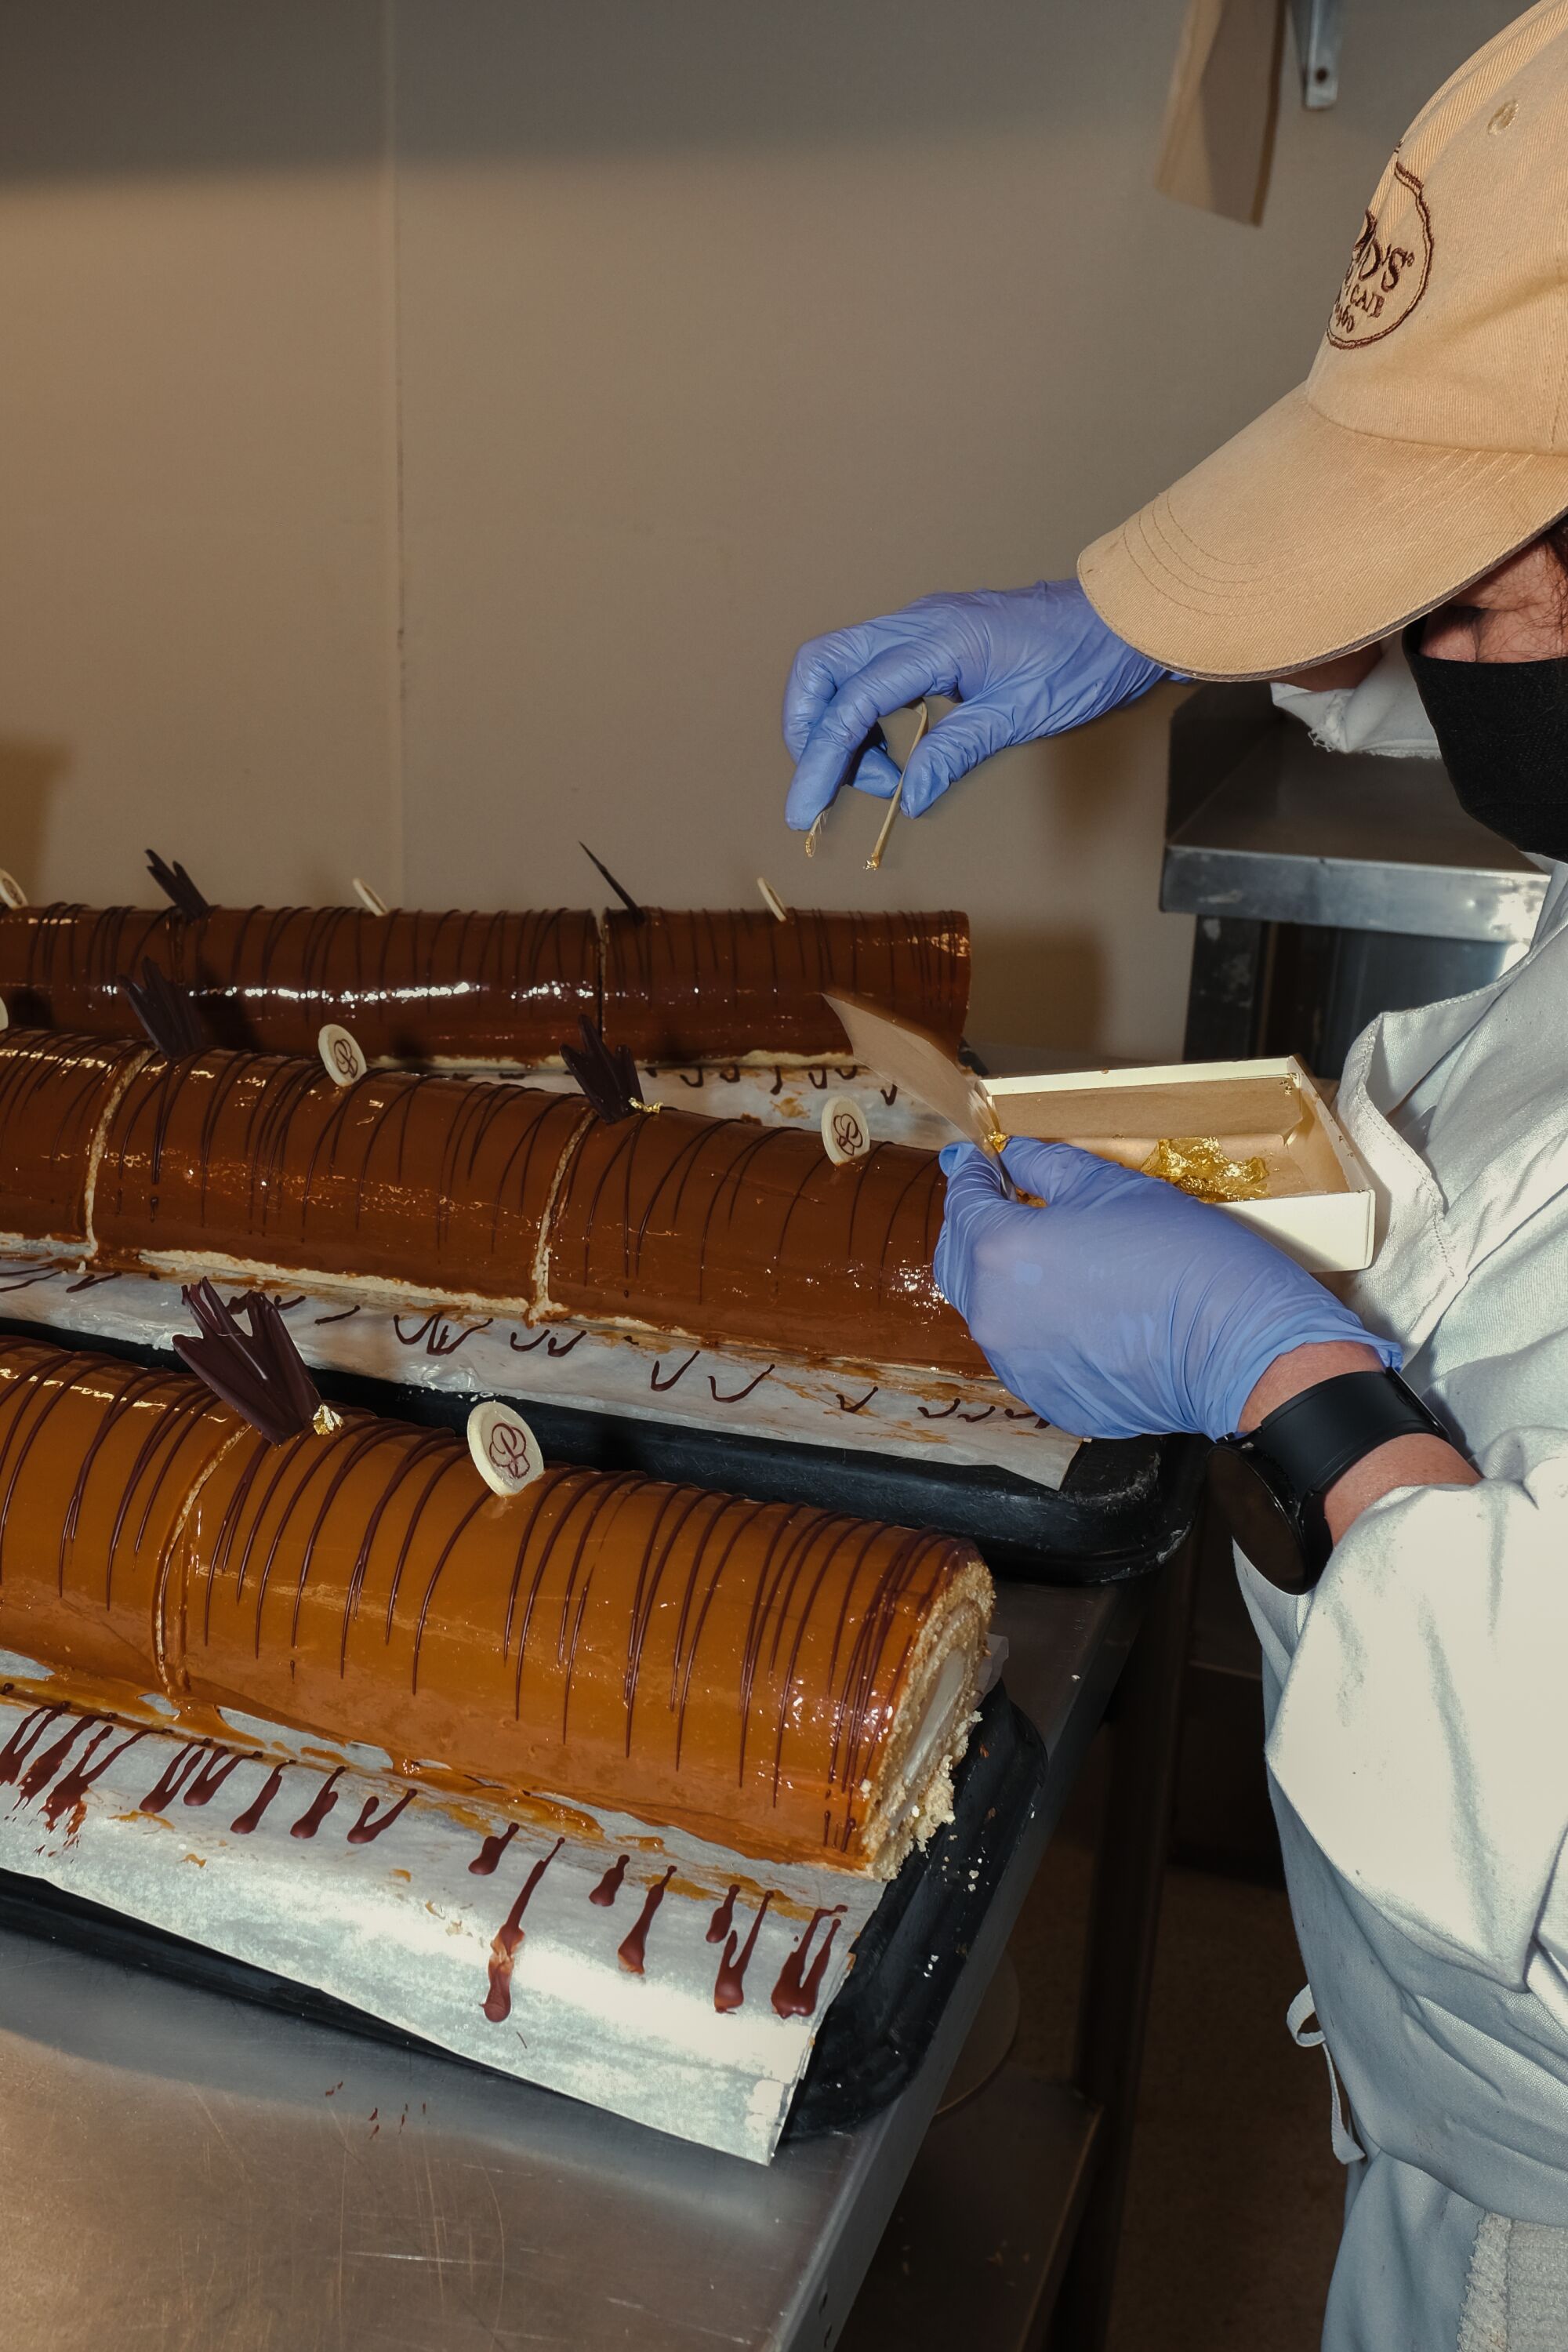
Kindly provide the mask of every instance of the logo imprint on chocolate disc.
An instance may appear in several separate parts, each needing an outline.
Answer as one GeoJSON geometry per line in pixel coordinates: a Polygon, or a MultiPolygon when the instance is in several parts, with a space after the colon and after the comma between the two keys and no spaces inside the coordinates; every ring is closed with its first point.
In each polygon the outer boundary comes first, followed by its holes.
{"type": "Polygon", "coordinates": [[[1421,181],[1395,156],[1366,214],[1330,320],[1327,340],[1338,349],[1353,350],[1384,339],[1410,315],[1426,291],[1433,257],[1431,224],[1421,181]]]}
{"type": "Polygon", "coordinates": [[[509,1478],[521,1479],[527,1475],[530,1465],[526,1434],[514,1424],[499,1422],[489,1433],[487,1449],[489,1461],[509,1478]]]}

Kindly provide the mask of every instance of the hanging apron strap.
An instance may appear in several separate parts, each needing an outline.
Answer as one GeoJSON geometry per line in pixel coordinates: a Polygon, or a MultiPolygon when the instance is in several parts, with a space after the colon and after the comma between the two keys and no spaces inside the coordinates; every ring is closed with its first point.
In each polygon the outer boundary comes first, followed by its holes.
{"type": "Polygon", "coordinates": [[[1331,2138],[1333,2155],[1345,2167],[1364,2160],[1365,2155],[1347,2120],[1338,2076],[1321,2026],[1309,2029],[1305,2021],[1315,2016],[1315,2005],[1310,1982],[1291,2001],[1286,2014],[1286,2025],[1297,2048],[1321,2048],[1330,2077],[1331,2099],[1331,2138]]]}

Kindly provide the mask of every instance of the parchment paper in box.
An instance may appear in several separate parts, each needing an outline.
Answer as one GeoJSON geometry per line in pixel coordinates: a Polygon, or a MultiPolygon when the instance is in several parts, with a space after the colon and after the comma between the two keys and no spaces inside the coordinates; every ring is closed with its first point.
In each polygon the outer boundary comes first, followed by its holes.
{"type": "MultiPolygon", "coordinates": [[[[573,1327],[531,1328],[504,1318],[450,1315],[443,1308],[313,1295],[282,1276],[270,1284],[305,1362],[380,1380],[468,1395],[534,1399],[708,1429],[940,1461],[951,1466],[994,1466],[1055,1490],[1079,1441],[1049,1425],[993,1380],[890,1373],[863,1376],[737,1350],[573,1327]]],[[[8,1247],[0,1260],[0,1313],[9,1319],[38,1322],[89,1344],[96,1338],[166,1349],[173,1333],[194,1329],[178,1282],[139,1276],[94,1276],[8,1247]]]]}
{"type": "Polygon", "coordinates": [[[843,1872],[749,1862],[687,1836],[584,1807],[538,1803],[521,1822],[467,1799],[449,1803],[377,1775],[387,1759],[375,1749],[342,1749],[237,1715],[225,1715],[232,1749],[166,1727],[167,1702],[150,1698],[139,1724],[69,1711],[46,1669],[0,1652],[0,1864],[324,1992],[448,2050],[677,2136],[760,2162],[770,2158],[821,2020],[849,1969],[851,1947],[880,1899],[881,1884],[843,1872]],[[727,1938],[707,1939],[728,1903],[736,1966],[761,1910],[736,2008],[721,2013],[713,1998],[727,1938]],[[811,1999],[809,2014],[778,2014],[796,1979],[811,1999]],[[641,1974],[620,1956],[642,1919],[641,1974]]]}
{"type": "Polygon", "coordinates": [[[1009,1132],[1074,1143],[1126,1166],[1141,1167],[1162,1139],[1213,1135],[1234,1160],[1261,1157],[1268,1171],[1268,1198],[1224,1203],[1223,1213],[1261,1232],[1314,1273],[1357,1271],[1373,1262],[1376,1205],[1370,1177],[1307,1071],[1294,1056],[1226,1063],[1194,1064],[990,1079],[986,1083],[1002,1124],[1009,1132]]]}

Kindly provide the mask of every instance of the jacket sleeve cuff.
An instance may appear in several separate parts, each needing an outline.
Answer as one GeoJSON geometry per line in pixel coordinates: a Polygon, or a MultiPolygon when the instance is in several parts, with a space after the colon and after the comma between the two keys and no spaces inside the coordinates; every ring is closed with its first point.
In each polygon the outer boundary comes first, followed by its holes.
{"type": "Polygon", "coordinates": [[[1398,1490],[1364,1512],[1337,1548],[1309,1609],[1268,1742],[1268,1763],[1285,1795],[1330,1862],[1352,1885],[1416,1937],[1510,1985],[1522,1984],[1539,1920],[1568,1827],[1563,1707],[1568,1674],[1568,1455],[1557,1455],[1523,1480],[1398,1490]]]}

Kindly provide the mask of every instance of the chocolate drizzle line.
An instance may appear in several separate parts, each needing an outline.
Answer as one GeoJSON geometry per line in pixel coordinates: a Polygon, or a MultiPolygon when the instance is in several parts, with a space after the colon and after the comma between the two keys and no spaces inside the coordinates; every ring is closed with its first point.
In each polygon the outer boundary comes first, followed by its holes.
{"type": "Polygon", "coordinates": [[[338,1801],[336,1784],[345,1768],[340,1767],[334,1769],[317,1792],[304,1814],[291,1826],[290,1835],[296,1839],[308,1840],[314,1838],[329,1814],[334,1810],[338,1801]]]}
{"type": "Polygon", "coordinates": [[[513,1822],[501,1832],[492,1833],[485,1838],[479,1853],[468,1864],[470,1874],[493,1875],[502,1856],[517,1834],[520,1824],[513,1822]]]}
{"type": "Polygon", "coordinates": [[[710,1944],[721,1944],[725,1942],[731,1929],[735,1901],[740,1890],[738,1884],[731,1884],[723,1900],[713,1911],[706,1933],[705,1940],[710,1944]]]}
{"type": "Polygon", "coordinates": [[[771,1996],[773,2009],[782,2019],[814,2014],[844,1906],[816,1909],[799,1942],[786,1958],[771,1996]],[[819,1924],[826,1917],[832,1924],[807,1970],[805,1958],[819,1924]]]}
{"type": "Polygon", "coordinates": [[[281,1788],[284,1768],[280,1765],[273,1765],[252,1803],[230,1824],[233,1834],[248,1835],[255,1832],[281,1788]]]}
{"type": "Polygon", "coordinates": [[[713,1999],[715,2010],[722,2013],[731,2011],[742,2005],[744,1995],[744,1979],[764,1916],[773,1900],[772,1890],[764,1894],[743,1944],[734,1933],[729,1934],[716,1980],[713,1999]]]}
{"type": "Polygon", "coordinates": [[[210,1741],[200,1740],[178,1748],[160,1779],[141,1802],[139,1810],[147,1814],[163,1814],[182,1793],[186,1805],[203,1806],[211,1801],[240,1763],[261,1760],[256,1755],[228,1750],[210,1741]]]}
{"type": "Polygon", "coordinates": [[[661,1905],[669,1884],[675,1874],[675,1864],[671,1864],[660,1878],[649,1885],[638,1918],[618,1948],[617,1956],[620,1966],[628,1972],[641,1976],[645,1971],[647,1937],[654,1917],[661,1905]]]}
{"type": "Polygon", "coordinates": [[[184,866],[177,860],[171,867],[154,850],[146,851],[147,871],[169,898],[177,913],[190,921],[210,913],[210,904],[194,882],[184,866]]]}
{"type": "Polygon", "coordinates": [[[609,1907],[613,1906],[620,1890],[630,1856],[624,1853],[607,1871],[589,1895],[589,1902],[598,1907],[609,1907]]]}
{"type": "Polygon", "coordinates": [[[489,1990],[482,2005],[485,2017],[492,2023],[503,2023],[510,2011],[510,1987],[516,1955],[524,1939],[523,1916],[535,1890],[565,1840],[560,1836],[549,1852],[534,1864],[510,1912],[492,1942],[489,1970],[489,1990]]]}
{"type": "Polygon", "coordinates": [[[365,1800],[358,1818],[347,1833],[347,1843],[357,1845],[372,1843],[395,1822],[412,1801],[416,1792],[411,1789],[377,1817],[377,1807],[384,1801],[373,1794],[365,1800]]]}
{"type": "Polygon", "coordinates": [[[67,1836],[74,1836],[79,1827],[89,1790],[116,1760],[144,1736],[141,1730],[131,1731],[117,1747],[108,1749],[107,1743],[124,1727],[110,1717],[70,1715],[62,1705],[31,1709],[18,1721],[0,1754],[0,1785],[19,1785],[16,1807],[25,1806],[45,1790],[42,1815],[52,1832],[68,1814],[71,1817],[67,1836]],[[77,1738],[86,1733],[86,1744],[52,1789],[48,1787],[59,1771],[77,1738]],[[49,1747],[40,1748],[41,1740],[65,1717],[67,1727],[49,1747]]]}
{"type": "Polygon", "coordinates": [[[48,1828],[55,1829],[62,1819],[69,1816],[68,1834],[73,1836],[81,1824],[88,1792],[101,1776],[146,1735],[140,1729],[130,1731],[118,1746],[109,1749],[105,1744],[123,1727],[107,1718],[94,1731],[74,1764],[70,1765],[43,1800],[42,1812],[48,1828]]]}

